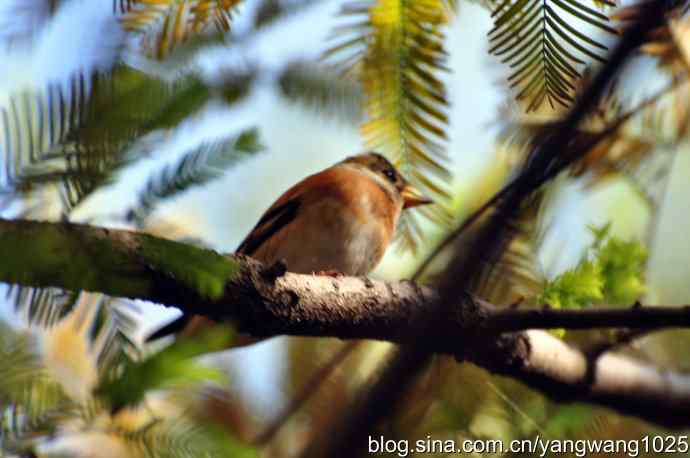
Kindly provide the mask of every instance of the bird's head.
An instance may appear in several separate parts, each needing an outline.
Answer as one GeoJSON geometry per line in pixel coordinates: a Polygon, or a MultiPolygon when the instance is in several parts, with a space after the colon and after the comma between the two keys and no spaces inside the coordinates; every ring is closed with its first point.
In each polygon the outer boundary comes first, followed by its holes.
{"type": "Polygon", "coordinates": [[[342,162],[359,169],[368,174],[373,178],[392,195],[396,196],[396,200],[402,199],[402,208],[404,209],[433,203],[433,201],[420,192],[417,188],[411,185],[400,173],[391,162],[382,155],[374,152],[369,152],[349,157],[342,162]]]}

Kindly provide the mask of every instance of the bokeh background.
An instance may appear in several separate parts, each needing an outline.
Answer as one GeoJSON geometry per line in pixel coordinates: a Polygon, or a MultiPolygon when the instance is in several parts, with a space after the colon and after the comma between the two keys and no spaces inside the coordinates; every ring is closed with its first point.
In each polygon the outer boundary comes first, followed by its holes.
{"type": "MultiPolygon", "coordinates": [[[[123,169],[112,184],[101,189],[73,210],[70,220],[112,227],[129,227],[125,214],[136,202],[150,175],[196,146],[255,125],[263,150],[222,174],[220,178],[164,201],[147,222],[146,231],[173,238],[190,237],[221,252],[232,252],[267,207],[293,183],[365,148],[358,128],[362,117],[357,97],[347,97],[329,106],[286,97],[278,78],[286,67],[297,61],[318,62],[339,19],[340,1],[280,2],[295,11],[253,34],[251,29],[263,1],[248,0],[240,5],[224,41],[198,53],[184,65],[197,67],[210,79],[244,68],[260,70],[246,98],[230,106],[213,100],[173,129],[155,131],[132,147],[148,148],[146,157],[123,169]]],[[[611,233],[623,238],[649,241],[646,303],[670,305],[690,302],[689,199],[690,162],[685,142],[672,146],[677,151],[652,237],[648,232],[651,210],[629,180],[614,177],[592,187],[580,180],[563,181],[554,191],[548,238],[538,256],[545,274],[551,277],[575,264],[593,238],[588,226],[612,223],[611,233]]],[[[494,26],[487,5],[466,1],[459,4],[456,16],[446,30],[450,72],[442,74],[450,99],[449,152],[453,199],[450,205],[460,215],[466,215],[496,191],[517,163],[498,146],[500,135],[517,110],[504,81],[508,70],[488,52],[487,32],[494,26]]],[[[99,67],[118,46],[123,34],[108,1],[73,0],[59,3],[58,11],[50,13],[53,2],[38,0],[2,0],[0,10],[0,94],[0,107],[8,107],[13,94],[67,78],[81,69],[99,67]]],[[[475,368],[449,369],[449,361],[439,361],[425,378],[437,381],[437,374],[451,372],[448,383],[419,382],[437,394],[461,413],[437,410],[436,422],[451,421],[444,416],[463,415],[462,430],[475,437],[516,437],[538,431],[560,434],[551,420],[569,412],[588,425],[571,426],[576,434],[599,436],[620,434],[625,424],[615,415],[584,407],[546,408],[547,400],[513,382],[494,378],[475,368]]],[[[269,420],[288,400],[308,374],[326,362],[340,341],[276,338],[253,346],[211,356],[229,372],[230,391],[238,397],[253,427],[269,420]]],[[[321,394],[282,431],[283,443],[272,452],[281,457],[318,423],[319,413],[333,404],[342,390],[355,391],[388,349],[387,344],[370,344],[336,372],[321,394]]],[[[416,253],[392,248],[372,276],[385,279],[407,278],[450,228],[426,222],[423,241],[416,253]]],[[[655,334],[636,344],[635,352],[664,366],[685,369],[690,366],[689,333],[675,331],[655,334]]],[[[651,58],[639,57],[619,84],[626,89],[631,104],[662,86],[667,79],[651,58]]],[[[41,219],[60,219],[58,200],[48,190],[29,200],[19,200],[3,210],[2,216],[14,217],[39,200],[42,205],[32,215],[41,219]]],[[[138,302],[138,339],[176,315],[178,311],[138,302]]],[[[124,59],[131,65],[172,80],[180,69],[127,52],[124,59]]],[[[54,355],[65,379],[82,373],[83,367],[71,367],[64,355],[54,355]]],[[[2,304],[2,318],[20,327],[24,326],[7,299],[2,304]]],[[[633,434],[653,428],[636,421],[633,434]]],[[[399,421],[404,424],[417,414],[413,409],[399,421]]]]}

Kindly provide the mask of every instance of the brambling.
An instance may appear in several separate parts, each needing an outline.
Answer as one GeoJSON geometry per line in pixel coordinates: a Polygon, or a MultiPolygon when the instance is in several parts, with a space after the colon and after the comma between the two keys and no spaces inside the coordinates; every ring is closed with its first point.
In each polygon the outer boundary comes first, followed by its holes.
{"type": "MultiPolygon", "coordinates": [[[[431,203],[432,202],[406,181],[389,161],[380,154],[371,152],[350,157],[320,172],[307,177],[285,192],[264,214],[236,251],[270,265],[282,259],[290,272],[309,274],[324,272],[336,272],[346,275],[360,276],[368,274],[379,262],[392,239],[399,217],[404,209],[431,203]]],[[[148,341],[174,333],[194,334],[211,321],[203,317],[193,317],[185,315],[153,333],[148,341]]]]}

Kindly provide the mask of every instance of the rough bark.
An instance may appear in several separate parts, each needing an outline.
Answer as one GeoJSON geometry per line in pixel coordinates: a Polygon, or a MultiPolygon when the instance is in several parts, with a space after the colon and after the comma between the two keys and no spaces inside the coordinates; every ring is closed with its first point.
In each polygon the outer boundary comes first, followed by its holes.
{"type": "Polygon", "coordinates": [[[0,252],[5,253],[0,268],[0,281],[40,287],[50,286],[96,291],[111,295],[141,299],[179,308],[185,312],[206,315],[217,320],[232,320],[241,331],[260,336],[287,335],[380,339],[412,347],[423,342],[425,350],[454,355],[460,360],[470,361],[495,373],[514,377],[556,399],[592,401],[669,426],[686,426],[690,424],[690,375],[664,371],[624,356],[606,354],[593,360],[550,334],[533,328],[581,328],[602,327],[650,328],[690,325],[690,307],[632,307],[628,309],[598,309],[579,311],[505,309],[465,294],[461,295],[441,321],[428,319],[437,311],[439,295],[436,290],[409,282],[382,282],[364,278],[315,276],[290,273],[281,265],[265,266],[251,258],[217,253],[133,232],[97,228],[84,225],[0,219],[0,252]]]}

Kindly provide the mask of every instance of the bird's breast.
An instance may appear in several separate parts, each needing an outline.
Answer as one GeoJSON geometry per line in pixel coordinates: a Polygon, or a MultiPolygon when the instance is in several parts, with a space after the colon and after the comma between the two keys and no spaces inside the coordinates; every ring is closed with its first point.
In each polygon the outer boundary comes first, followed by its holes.
{"type": "Polygon", "coordinates": [[[378,264],[388,244],[393,227],[382,221],[366,196],[359,196],[357,201],[344,205],[342,199],[323,197],[316,202],[311,202],[302,206],[299,215],[295,219],[258,249],[254,256],[267,264],[282,259],[286,260],[289,271],[304,273],[333,270],[349,275],[366,275],[378,264]]]}

